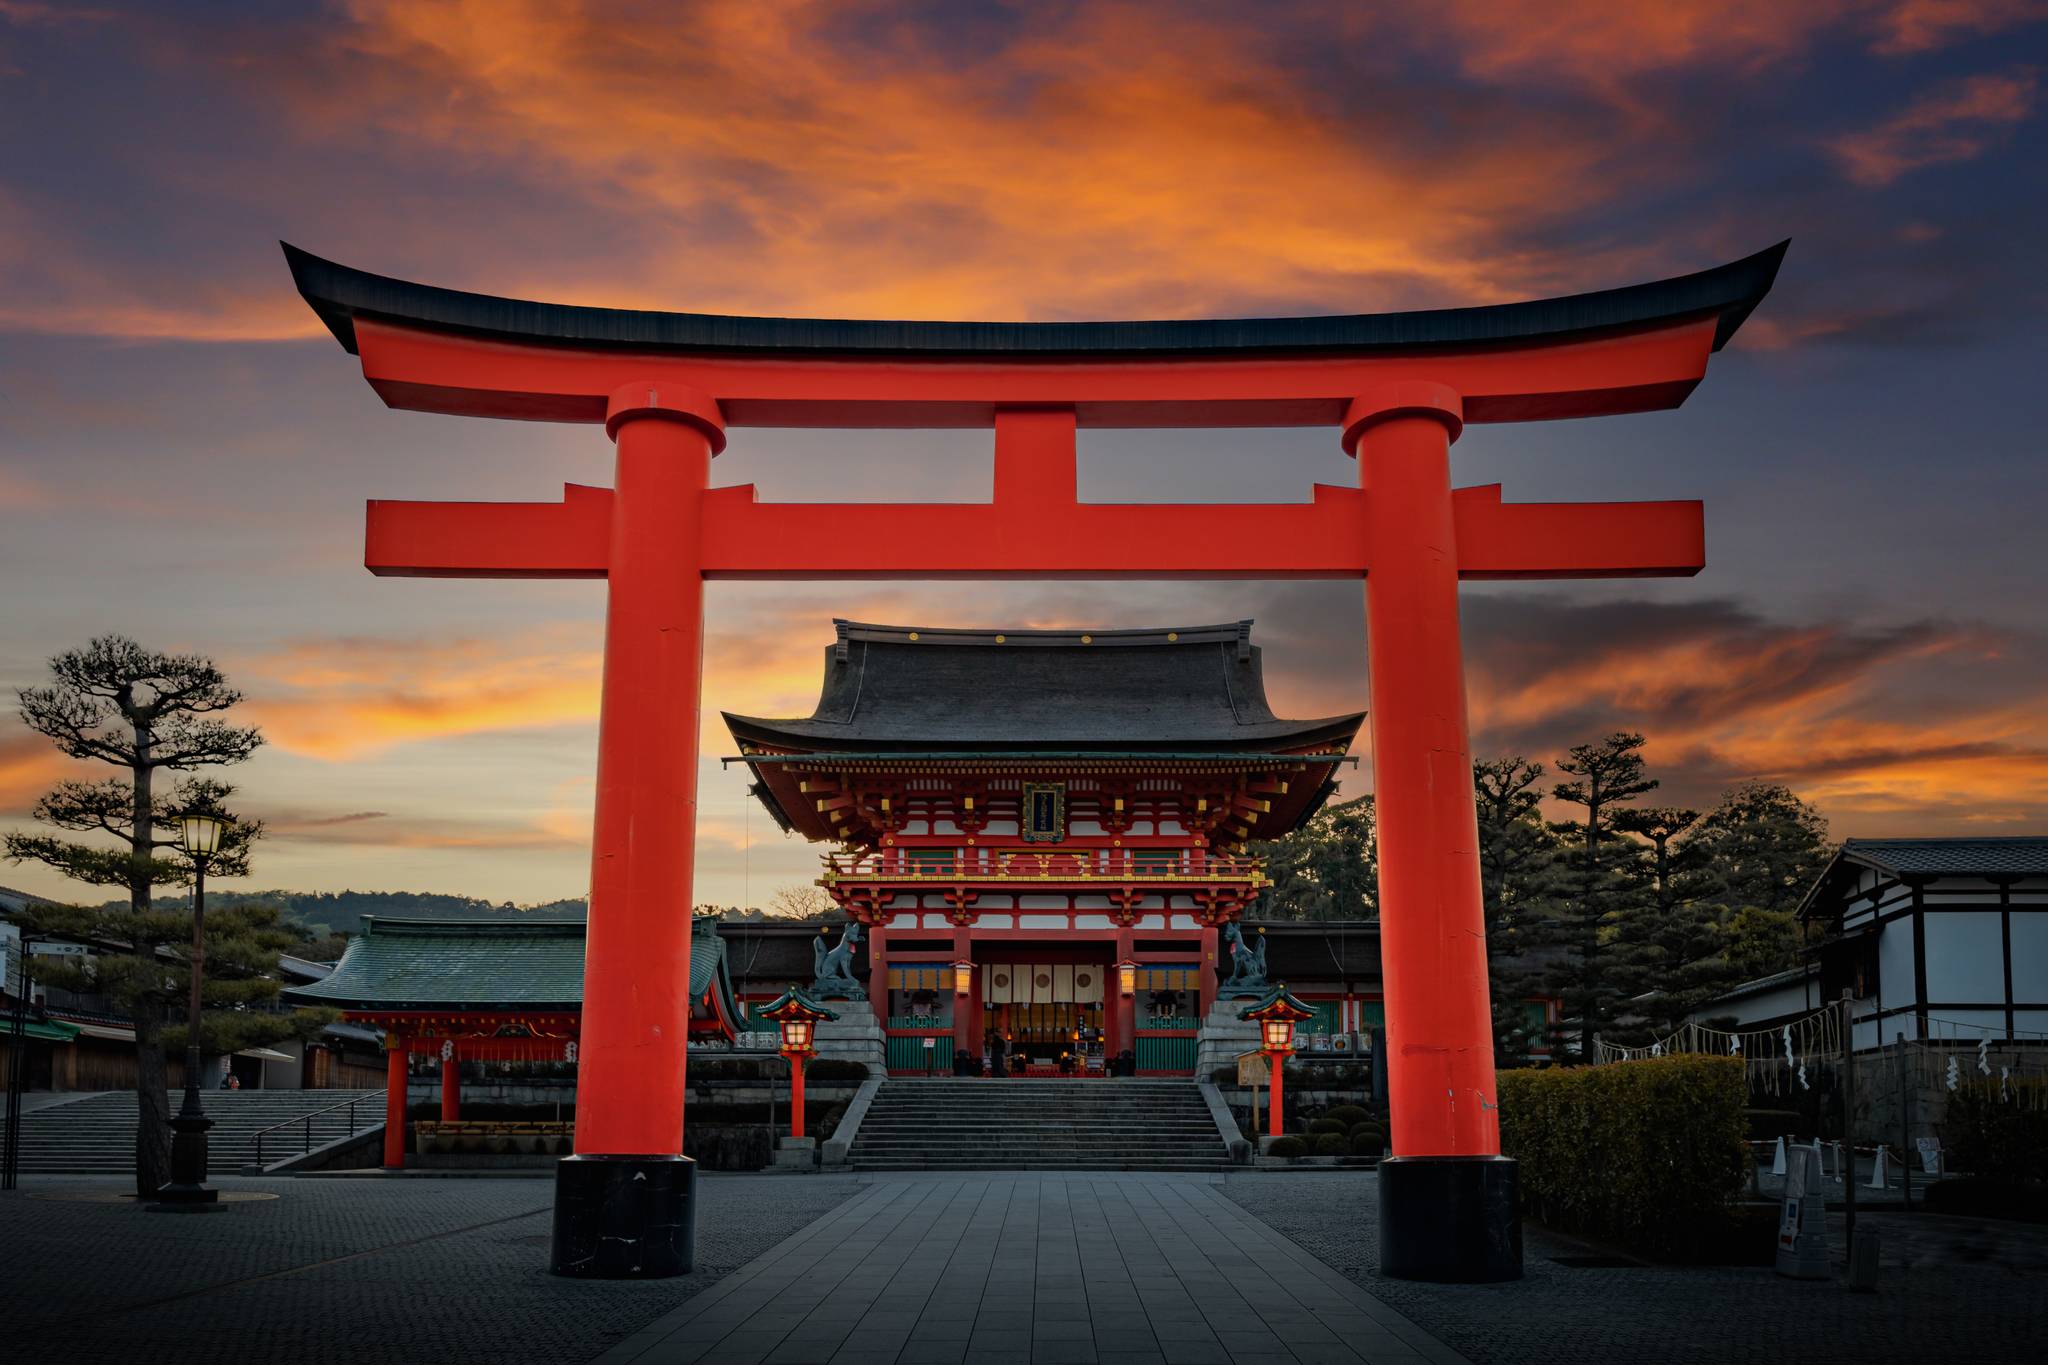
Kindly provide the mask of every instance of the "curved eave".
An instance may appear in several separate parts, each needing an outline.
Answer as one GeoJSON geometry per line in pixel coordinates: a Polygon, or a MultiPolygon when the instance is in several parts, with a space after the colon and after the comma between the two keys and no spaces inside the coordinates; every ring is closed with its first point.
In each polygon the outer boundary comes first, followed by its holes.
{"type": "Polygon", "coordinates": [[[1035,737],[1012,740],[982,738],[952,741],[921,737],[906,739],[861,737],[847,723],[805,718],[763,718],[722,712],[727,728],[744,750],[765,750],[826,758],[839,757],[869,761],[938,759],[956,752],[962,758],[1013,754],[1020,760],[1044,757],[1085,760],[1098,754],[1105,759],[1137,757],[1155,753],[1166,759],[1200,750],[1226,756],[1235,751],[1256,755],[1332,747],[1346,750],[1365,720],[1366,712],[1303,720],[1283,720],[1245,725],[1237,735],[1174,736],[1160,739],[1035,737]]]}
{"type": "Polygon", "coordinates": [[[346,349],[356,353],[355,319],[553,347],[650,352],[834,356],[914,355],[932,359],[1162,359],[1192,356],[1229,357],[1283,354],[1337,356],[1556,344],[1710,317],[1718,318],[1713,349],[1719,350],[1769,292],[1790,240],[1734,262],[1671,279],[1557,298],[1466,308],[1282,318],[1045,322],[900,321],[755,317],[604,308],[544,303],[441,288],[367,273],[281,243],[299,292],[346,349]]]}

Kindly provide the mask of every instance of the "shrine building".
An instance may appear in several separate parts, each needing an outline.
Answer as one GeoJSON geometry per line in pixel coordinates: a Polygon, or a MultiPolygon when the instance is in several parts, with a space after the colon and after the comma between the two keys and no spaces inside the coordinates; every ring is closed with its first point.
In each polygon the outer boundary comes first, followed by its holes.
{"type": "Polygon", "coordinates": [[[1013,1073],[1191,1075],[1198,1030],[1231,966],[1219,935],[1259,897],[1268,880],[1245,844],[1285,836],[1331,797],[1363,713],[1295,721],[1273,715],[1250,623],[1136,630],[995,630],[884,626],[838,620],[815,712],[791,720],[725,715],[760,800],[783,829],[832,846],[820,882],[864,936],[866,996],[885,1034],[891,1074],[980,1070],[984,1056],[1013,1073]]]}

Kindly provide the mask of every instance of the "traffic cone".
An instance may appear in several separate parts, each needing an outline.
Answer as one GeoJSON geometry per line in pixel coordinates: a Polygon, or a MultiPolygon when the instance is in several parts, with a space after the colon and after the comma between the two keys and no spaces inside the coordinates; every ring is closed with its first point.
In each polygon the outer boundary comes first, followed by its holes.
{"type": "Polygon", "coordinates": [[[1787,1172],[1787,1152],[1785,1139],[1782,1135],[1776,1140],[1771,1173],[1775,1176],[1783,1177],[1787,1172]]]}
{"type": "Polygon", "coordinates": [[[1878,1144],[1876,1151],[1876,1156],[1872,1178],[1867,1187],[1874,1190],[1883,1190],[1888,1188],[1888,1182],[1886,1162],[1887,1148],[1882,1144],[1878,1144]]]}

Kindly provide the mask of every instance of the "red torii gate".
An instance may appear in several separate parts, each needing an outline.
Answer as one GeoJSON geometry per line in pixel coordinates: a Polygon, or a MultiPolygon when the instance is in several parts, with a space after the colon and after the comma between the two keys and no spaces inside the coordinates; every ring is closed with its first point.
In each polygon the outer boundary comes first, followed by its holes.
{"type": "Polygon", "coordinates": [[[1476,829],[1458,621],[1458,580],[1692,575],[1705,564],[1700,503],[1509,504],[1495,487],[1451,489],[1448,450],[1466,423],[1554,419],[1675,408],[1773,283],[1786,244],[1693,276],[1560,299],[1404,314],[1126,323],[918,323],[724,317],[549,305],[439,289],[359,272],[285,246],[297,287],[391,407],[467,416],[600,423],[617,445],[614,488],[568,487],[559,504],[370,502],[365,565],[381,576],[605,578],[609,596],[575,1152],[558,1170],[552,1268],[569,1275],[677,1275],[692,1262],[692,1167],[681,1151],[704,579],[1366,578],[1370,706],[1379,824],[1382,939],[1395,1157],[1381,1167],[1383,1268],[1419,1279],[1500,1279],[1520,1274],[1513,1163],[1500,1157],[1476,829]],[[768,504],[748,486],[709,489],[709,466],[733,427],[993,427],[995,491],[990,504],[768,504]],[[1075,430],[1079,427],[1335,427],[1359,464],[1359,488],[1316,487],[1304,505],[1087,504],[1077,501],[1075,430]]]}

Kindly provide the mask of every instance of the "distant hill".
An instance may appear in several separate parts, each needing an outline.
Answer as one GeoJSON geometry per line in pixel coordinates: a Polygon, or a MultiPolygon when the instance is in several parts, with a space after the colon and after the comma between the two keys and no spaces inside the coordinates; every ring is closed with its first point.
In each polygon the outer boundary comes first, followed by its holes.
{"type": "MultiPolygon", "coordinates": [[[[408,892],[299,892],[278,889],[249,892],[208,890],[208,906],[230,906],[254,902],[279,906],[290,921],[318,936],[354,934],[364,915],[469,920],[515,917],[540,921],[579,920],[587,917],[586,901],[578,899],[523,906],[449,894],[408,892]]],[[[164,909],[183,909],[189,900],[181,894],[157,897],[156,903],[164,909]]],[[[120,906],[126,902],[112,901],[109,906],[120,906]]]]}

